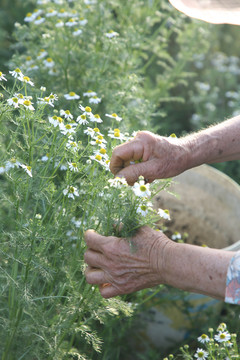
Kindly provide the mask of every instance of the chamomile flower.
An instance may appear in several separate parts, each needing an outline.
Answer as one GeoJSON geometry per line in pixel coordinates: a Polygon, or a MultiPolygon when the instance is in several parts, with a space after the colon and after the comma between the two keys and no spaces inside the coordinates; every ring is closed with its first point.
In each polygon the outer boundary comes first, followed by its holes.
{"type": "Polygon", "coordinates": [[[49,105],[53,107],[54,107],[54,105],[52,101],[51,101],[49,97],[45,97],[43,98],[38,98],[38,104],[44,104],[49,105]]]}
{"type": "Polygon", "coordinates": [[[207,359],[208,355],[208,352],[200,348],[198,348],[194,356],[198,359],[197,360],[203,359],[203,360],[207,359]]]}
{"type": "Polygon", "coordinates": [[[78,189],[76,187],[72,186],[67,186],[67,188],[63,190],[63,194],[69,198],[76,199],[74,198],[79,196],[79,194],[78,189]]]}
{"type": "Polygon", "coordinates": [[[79,171],[77,165],[77,163],[73,162],[68,162],[68,164],[70,171],[74,172],[78,172],[79,171]]]}
{"type": "Polygon", "coordinates": [[[6,172],[6,168],[4,166],[0,166],[0,174],[4,174],[6,172]]]}
{"type": "Polygon", "coordinates": [[[168,210],[166,209],[164,210],[160,208],[157,210],[157,214],[162,218],[166,220],[170,220],[170,215],[168,210]]]}
{"type": "Polygon", "coordinates": [[[88,22],[88,20],[82,17],[79,19],[79,23],[81,26],[85,26],[88,22]]]}
{"type": "Polygon", "coordinates": [[[71,18],[65,23],[66,26],[71,27],[75,26],[79,23],[75,20],[77,19],[71,18]]]}
{"type": "Polygon", "coordinates": [[[113,113],[111,114],[106,114],[104,115],[110,118],[112,118],[119,122],[123,119],[116,114],[117,113],[113,113]]]}
{"type": "Polygon", "coordinates": [[[219,342],[219,343],[224,342],[226,342],[230,340],[231,338],[231,336],[228,331],[224,331],[222,332],[218,332],[220,333],[214,336],[215,340],[219,342]]]}
{"type": "Polygon", "coordinates": [[[17,99],[19,98],[15,96],[7,100],[7,102],[9,105],[15,107],[13,108],[18,108],[19,106],[20,103],[21,105],[20,99],[17,99]]]}
{"type": "Polygon", "coordinates": [[[91,90],[87,90],[89,91],[83,93],[83,96],[90,97],[98,96],[97,95],[97,93],[91,90]]]}
{"type": "Polygon", "coordinates": [[[64,97],[68,100],[76,100],[80,98],[81,97],[74,92],[69,92],[69,93],[64,95],[64,97]]]}
{"type": "Polygon", "coordinates": [[[112,30],[108,31],[110,32],[105,33],[105,36],[110,39],[113,38],[117,37],[118,35],[119,37],[119,33],[116,32],[112,30]]]}
{"type": "Polygon", "coordinates": [[[45,18],[44,18],[40,16],[38,16],[34,22],[34,24],[39,25],[43,23],[44,21],[45,23],[45,18]]]}
{"type": "Polygon", "coordinates": [[[172,234],[171,239],[175,241],[176,240],[181,240],[182,238],[181,234],[177,231],[176,231],[172,234]]]}
{"type": "Polygon", "coordinates": [[[204,344],[209,342],[210,340],[209,336],[205,334],[202,334],[199,338],[198,336],[198,341],[204,344]]]}
{"type": "Polygon", "coordinates": [[[5,167],[6,171],[7,171],[13,168],[17,167],[17,168],[21,166],[22,165],[18,160],[17,162],[16,158],[11,158],[10,160],[5,163],[5,167]]]}
{"type": "Polygon", "coordinates": [[[151,192],[149,188],[150,186],[150,184],[145,184],[144,178],[140,177],[138,182],[135,182],[132,189],[136,196],[141,197],[149,197],[151,196],[151,192]]]}
{"type": "Polygon", "coordinates": [[[36,16],[30,12],[28,13],[27,13],[24,19],[25,22],[31,22],[35,20],[36,16]]]}
{"type": "Polygon", "coordinates": [[[52,17],[57,15],[57,11],[53,9],[49,9],[47,13],[44,15],[47,17],[52,17]]]}
{"type": "Polygon", "coordinates": [[[76,131],[75,126],[76,128],[76,124],[71,124],[69,123],[65,125],[61,124],[60,127],[61,133],[64,135],[74,134],[76,131]]]}
{"type": "Polygon", "coordinates": [[[110,185],[110,187],[119,188],[123,187],[123,186],[127,187],[128,185],[128,184],[125,178],[123,177],[116,177],[113,179],[109,179],[108,182],[110,185]]]}
{"type": "Polygon", "coordinates": [[[55,115],[51,117],[49,117],[49,122],[55,127],[59,126],[59,128],[62,123],[63,125],[63,120],[62,118],[55,115]]]}
{"type": "Polygon", "coordinates": [[[28,165],[21,164],[21,166],[30,177],[32,177],[32,170],[31,166],[26,166],[28,165]]]}
{"type": "Polygon", "coordinates": [[[78,36],[82,34],[82,30],[80,29],[76,29],[78,28],[74,29],[74,32],[73,30],[72,34],[74,37],[78,36]]]}
{"type": "Polygon", "coordinates": [[[84,130],[84,133],[90,136],[95,139],[99,136],[103,137],[103,135],[101,134],[99,129],[98,128],[94,128],[86,127],[88,128],[84,130]]]}
{"type": "Polygon", "coordinates": [[[90,159],[95,161],[102,165],[103,166],[107,165],[106,164],[106,162],[102,155],[98,154],[97,155],[93,155],[89,157],[90,159]]]}
{"type": "Polygon", "coordinates": [[[30,84],[28,85],[34,86],[34,84],[30,79],[28,76],[23,76],[20,80],[25,83],[30,84]]]}
{"type": "Polygon", "coordinates": [[[21,106],[22,105],[27,109],[31,111],[34,111],[35,109],[32,104],[30,100],[26,99],[22,102],[21,106]]]}
{"type": "Polygon", "coordinates": [[[58,16],[61,17],[69,17],[69,14],[65,9],[61,8],[58,13],[58,16]]]}
{"type": "Polygon", "coordinates": [[[48,68],[50,68],[54,67],[55,64],[52,58],[50,57],[46,58],[48,59],[43,60],[43,64],[48,68]]]}
{"type": "Polygon", "coordinates": [[[73,116],[69,110],[62,110],[64,109],[60,110],[60,115],[64,117],[64,118],[68,120],[72,120],[73,118],[73,116]]]}
{"type": "Polygon", "coordinates": [[[92,122],[98,123],[102,123],[103,121],[99,115],[100,114],[95,114],[93,115],[92,113],[92,117],[91,115],[89,120],[92,122]]]}
{"type": "Polygon", "coordinates": [[[91,107],[87,106],[85,107],[80,104],[79,106],[80,110],[84,113],[83,114],[89,117],[93,117],[92,111],[91,107]]]}
{"type": "Polygon", "coordinates": [[[23,76],[24,76],[22,72],[19,68],[14,69],[16,70],[10,71],[8,72],[15,78],[19,80],[22,80],[23,76]]]}
{"type": "Polygon", "coordinates": [[[55,27],[59,28],[64,27],[64,22],[63,21],[59,19],[56,23],[55,26],[55,27]]]}
{"type": "Polygon", "coordinates": [[[87,116],[83,114],[79,116],[78,116],[76,120],[76,122],[77,122],[81,125],[85,125],[89,124],[89,122],[86,117],[87,116]]]}
{"type": "Polygon", "coordinates": [[[37,57],[38,60],[40,60],[44,58],[48,55],[47,51],[46,51],[43,49],[41,49],[38,54],[37,57]]]}
{"type": "Polygon", "coordinates": [[[220,323],[217,329],[218,332],[224,332],[227,328],[227,327],[226,323],[222,323],[224,322],[220,323]]]}
{"type": "Polygon", "coordinates": [[[66,145],[66,148],[75,153],[76,152],[78,151],[78,145],[75,141],[69,140],[66,145]]]}
{"type": "Polygon", "coordinates": [[[101,98],[97,97],[98,96],[94,96],[90,98],[89,99],[89,103],[98,104],[101,102],[101,98]]]}
{"type": "Polygon", "coordinates": [[[136,212],[142,216],[144,216],[144,217],[148,214],[149,208],[146,204],[142,204],[137,208],[136,212]]]}
{"type": "Polygon", "coordinates": [[[121,133],[119,129],[115,129],[113,130],[109,130],[108,135],[111,138],[117,139],[121,141],[125,140],[126,139],[124,134],[121,133]]]}
{"type": "Polygon", "coordinates": [[[3,74],[0,70],[0,81],[5,80],[3,81],[7,81],[6,77],[5,79],[5,74],[3,74]]]}

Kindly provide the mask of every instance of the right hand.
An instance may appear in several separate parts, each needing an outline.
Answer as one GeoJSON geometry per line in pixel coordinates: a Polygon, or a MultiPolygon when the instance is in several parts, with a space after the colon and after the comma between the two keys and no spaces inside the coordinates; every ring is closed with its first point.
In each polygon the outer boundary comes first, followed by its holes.
{"type": "Polygon", "coordinates": [[[115,176],[124,177],[127,181],[129,185],[133,185],[138,180],[139,176],[143,176],[149,184],[156,179],[161,179],[175,176],[186,170],[187,170],[189,151],[186,143],[181,139],[159,136],[147,131],[139,131],[133,140],[131,140],[116,147],[113,152],[110,164],[110,169],[115,176]],[[131,164],[131,162],[140,160],[141,162],[135,164],[131,164]]]}

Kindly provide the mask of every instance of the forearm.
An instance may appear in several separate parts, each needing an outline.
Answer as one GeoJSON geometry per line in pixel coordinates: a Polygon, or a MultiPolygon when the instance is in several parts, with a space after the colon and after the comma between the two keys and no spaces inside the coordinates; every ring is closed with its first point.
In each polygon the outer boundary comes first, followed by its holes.
{"type": "Polygon", "coordinates": [[[183,244],[169,243],[164,252],[164,258],[163,271],[165,274],[165,283],[171,286],[187,291],[199,293],[223,300],[225,296],[226,282],[226,276],[229,263],[233,255],[233,252],[196,246],[187,244],[183,244]]]}
{"type": "Polygon", "coordinates": [[[240,159],[240,115],[229,120],[223,122],[214,126],[208,128],[197,133],[192,134],[182,138],[181,139],[183,143],[188,149],[188,169],[205,163],[210,164],[210,163],[227,161],[240,159]]]}

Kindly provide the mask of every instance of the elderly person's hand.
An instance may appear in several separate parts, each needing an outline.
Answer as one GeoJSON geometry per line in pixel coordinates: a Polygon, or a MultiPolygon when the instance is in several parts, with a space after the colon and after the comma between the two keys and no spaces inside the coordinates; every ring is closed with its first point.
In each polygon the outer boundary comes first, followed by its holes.
{"type": "Polygon", "coordinates": [[[91,284],[97,284],[100,288],[100,292],[103,297],[108,298],[118,295],[130,293],[145,288],[150,288],[159,284],[167,284],[183,290],[200,293],[221,299],[224,299],[226,284],[226,277],[228,265],[233,253],[222,250],[206,248],[193,245],[177,243],[169,239],[161,232],[153,230],[146,226],[139,229],[136,235],[130,239],[126,239],[110,236],[108,237],[102,236],[92,230],[88,230],[85,234],[85,239],[88,249],[85,254],[85,261],[88,265],[85,273],[87,282],[91,284]]]}
{"type": "Polygon", "coordinates": [[[99,284],[101,295],[106,298],[112,297],[117,295],[130,293],[141,289],[155,286],[164,282],[162,267],[164,258],[164,248],[171,241],[162,233],[151,229],[147,227],[142,227],[133,238],[129,240],[112,236],[106,237],[100,235],[92,230],[88,230],[85,234],[85,239],[88,249],[85,254],[85,261],[88,265],[85,273],[87,282],[94,284],[99,284]]]}
{"type": "Polygon", "coordinates": [[[110,169],[115,176],[122,176],[126,178],[127,182],[131,185],[136,181],[141,174],[149,183],[156,179],[164,178],[168,178],[179,174],[187,169],[189,154],[189,149],[186,145],[184,140],[175,138],[159,136],[147,131],[139,131],[134,139],[127,142],[116,147],[113,152],[110,164],[110,169]],[[134,164],[135,161],[141,161],[135,164],[134,164]]]}

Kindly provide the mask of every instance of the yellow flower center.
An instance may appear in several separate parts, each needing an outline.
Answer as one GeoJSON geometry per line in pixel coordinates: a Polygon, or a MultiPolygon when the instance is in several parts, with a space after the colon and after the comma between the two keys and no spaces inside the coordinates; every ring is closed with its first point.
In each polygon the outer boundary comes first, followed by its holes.
{"type": "Polygon", "coordinates": [[[120,137],[120,133],[118,132],[114,132],[114,137],[120,137]]]}
{"type": "Polygon", "coordinates": [[[31,171],[32,167],[31,169],[31,166],[28,166],[26,167],[28,171],[31,171]]]}
{"type": "Polygon", "coordinates": [[[141,205],[140,209],[141,207],[141,210],[146,211],[147,210],[147,206],[145,205],[141,205]]]}
{"type": "Polygon", "coordinates": [[[12,101],[16,103],[18,103],[18,98],[14,97],[13,99],[12,97],[12,101]]]}
{"type": "Polygon", "coordinates": [[[64,13],[65,11],[65,9],[61,8],[59,11],[60,13],[64,13]]]}
{"type": "Polygon", "coordinates": [[[94,130],[93,128],[94,132],[100,132],[99,128],[94,128],[94,130]]]}
{"type": "Polygon", "coordinates": [[[95,156],[95,159],[99,161],[101,161],[102,157],[102,156],[98,154],[98,155],[95,156]]]}
{"type": "Polygon", "coordinates": [[[70,92],[69,95],[71,96],[75,96],[77,94],[74,92],[70,92]]]}
{"type": "Polygon", "coordinates": [[[65,129],[69,129],[68,130],[72,128],[73,127],[69,124],[68,123],[65,127],[67,128],[65,129]]]}
{"type": "Polygon", "coordinates": [[[28,61],[29,61],[33,58],[31,56],[27,56],[26,59],[28,61]]]}
{"type": "Polygon", "coordinates": [[[27,76],[24,76],[23,79],[24,81],[29,82],[30,80],[31,79],[27,76]]]}
{"type": "MultiPolygon", "coordinates": [[[[63,120],[61,117],[56,117],[56,118],[60,124],[61,122],[62,124],[63,120]]],[[[53,118],[54,118],[54,117],[53,116],[53,118]]]]}
{"type": "Polygon", "coordinates": [[[17,67],[14,71],[17,73],[21,73],[21,70],[18,68],[17,67]]]}
{"type": "Polygon", "coordinates": [[[51,94],[49,97],[49,99],[52,99],[50,100],[55,99],[54,95],[51,94]]]}
{"type": "Polygon", "coordinates": [[[77,163],[72,163],[72,166],[75,168],[77,168],[77,163]]]}
{"type": "Polygon", "coordinates": [[[76,147],[77,146],[76,142],[72,142],[69,144],[73,147],[76,147]]]}
{"type": "Polygon", "coordinates": [[[120,134],[120,130],[117,128],[113,130],[115,131],[113,132],[119,132],[120,134]]]}
{"type": "Polygon", "coordinates": [[[106,160],[106,164],[107,164],[111,161],[109,160],[110,159],[106,160]]]}
{"type": "Polygon", "coordinates": [[[31,104],[32,103],[28,100],[26,100],[22,103],[26,106],[30,106],[31,104]]]}
{"type": "Polygon", "coordinates": [[[74,193],[74,188],[75,187],[71,186],[69,188],[69,193],[74,193]]]}
{"type": "Polygon", "coordinates": [[[94,117],[98,119],[100,118],[99,114],[95,114],[94,117]]]}
{"type": "Polygon", "coordinates": [[[24,97],[22,94],[18,94],[18,98],[21,99],[25,98],[24,97]]]}
{"type": "Polygon", "coordinates": [[[44,101],[49,102],[50,101],[49,97],[44,97],[44,101]]]}
{"type": "Polygon", "coordinates": [[[10,162],[15,163],[16,163],[16,158],[12,158],[11,157],[10,162]]]}
{"type": "Polygon", "coordinates": [[[2,76],[2,72],[0,70],[0,76],[2,76]]]}
{"type": "Polygon", "coordinates": [[[71,114],[69,110],[67,110],[66,109],[65,114],[70,115],[71,114]]]}
{"type": "Polygon", "coordinates": [[[96,139],[96,144],[101,144],[103,142],[100,140],[96,139]]]}
{"type": "Polygon", "coordinates": [[[28,12],[30,13],[27,13],[26,17],[31,17],[32,15],[32,13],[28,12]]]}
{"type": "Polygon", "coordinates": [[[82,118],[80,119],[86,120],[86,116],[84,115],[79,116],[82,118]]]}
{"type": "Polygon", "coordinates": [[[46,62],[50,62],[49,63],[54,61],[51,59],[53,58],[48,57],[46,60],[48,61],[46,62]]]}
{"type": "Polygon", "coordinates": [[[100,153],[104,155],[105,153],[106,155],[106,149],[102,148],[100,149],[100,153]]]}
{"type": "Polygon", "coordinates": [[[115,113],[112,114],[113,117],[117,117],[117,114],[115,113]]]}
{"type": "Polygon", "coordinates": [[[87,106],[86,108],[85,106],[85,111],[87,112],[91,112],[92,111],[91,107],[87,106]]]}
{"type": "Polygon", "coordinates": [[[140,191],[145,192],[147,189],[145,185],[141,185],[140,187],[140,191]]]}
{"type": "Polygon", "coordinates": [[[102,135],[98,135],[97,137],[99,140],[103,140],[103,136],[102,135]]]}
{"type": "Polygon", "coordinates": [[[225,337],[225,334],[220,334],[220,338],[223,339],[225,339],[226,335],[225,337]]]}

